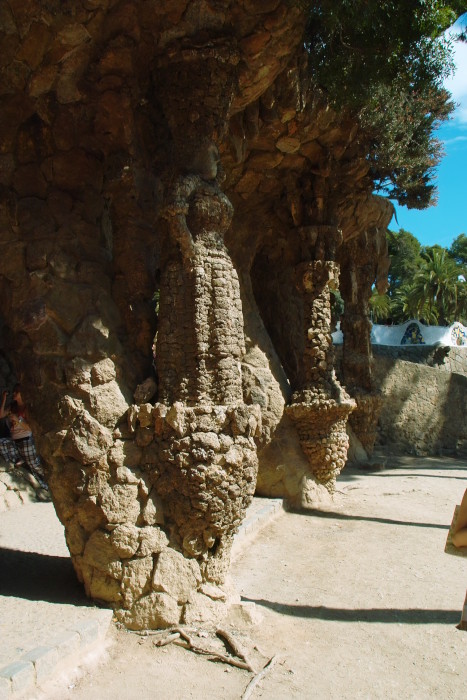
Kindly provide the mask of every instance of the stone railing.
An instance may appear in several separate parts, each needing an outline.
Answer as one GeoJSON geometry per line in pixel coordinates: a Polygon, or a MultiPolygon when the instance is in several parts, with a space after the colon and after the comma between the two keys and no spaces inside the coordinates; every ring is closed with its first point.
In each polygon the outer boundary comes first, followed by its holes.
{"type": "MultiPolygon", "coordinates": [[[[421,345],[455,347],[467,347],[467,328],[458,321],[449,326],[427,326],[414,318],[402,324],[389,326],[373,324],[371,332],[371,345],[401,346],[412,345],[421,345]]],[[[339,326],[332,335],[334,345],[343,344],[343,334],[339,326]]]]}

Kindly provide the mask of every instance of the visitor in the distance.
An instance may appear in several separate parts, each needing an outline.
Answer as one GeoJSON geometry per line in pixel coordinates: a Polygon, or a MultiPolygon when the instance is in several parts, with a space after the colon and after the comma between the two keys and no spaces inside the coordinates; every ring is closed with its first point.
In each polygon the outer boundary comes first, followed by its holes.
{"type": "Polygon", "coordinates": [[[0,445],[0,455],[5,461],[18,466],[22,465],[24,461],[21,456],[15,443],[11,437],[9,421],[9,408],[7,409],[6,404],[8,396],[8,391],[4,390],[2,394],[2,399],[0,407],[0,422],[1,426],[0,445]]]}
{"type": "Polygon", "coordinates": [[[0,419],[6,416],[11,438],[4,438],[0,439],[0,454],[7,461],[19,466],[26,462],[27,467],[36,479],[41,487],[47,489],[44,473],[39,456],[37,454],[32,430],[27,419],[27,408],[21,396],[20,386],[16,384],[12,393],[13,399],[8,410],[6,408],[6,396],[7,392],[3,392],[2,401],[0,408],[0,419]]]}

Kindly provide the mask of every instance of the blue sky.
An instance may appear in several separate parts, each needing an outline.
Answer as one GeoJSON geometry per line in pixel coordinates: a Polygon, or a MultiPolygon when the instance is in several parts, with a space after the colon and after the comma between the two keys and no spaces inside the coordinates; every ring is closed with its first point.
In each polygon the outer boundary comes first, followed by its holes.
{"type": "MultiPolygon", "coordinates": [[[[456,66],[455,74],[445,82],[446,88],[452,93],[454,101],[458,104],[451,120],[443,125],[437,132],[437,136],[444,144],[445,155],[437,170],[436,184],[438,191],[438,202],[436,206],[423,210],[412,210],[396,205],[397,221],[394,217],[389,227],[392,231],[403,228],[415,235],[422,245],[432,245],[437,244],[449,248],[453,240],[461,233],[467,234],[467,43],[456,42],[454,59],[456,66]]],[[[466,14],[454,27],[467,24],[466,14]]]]}

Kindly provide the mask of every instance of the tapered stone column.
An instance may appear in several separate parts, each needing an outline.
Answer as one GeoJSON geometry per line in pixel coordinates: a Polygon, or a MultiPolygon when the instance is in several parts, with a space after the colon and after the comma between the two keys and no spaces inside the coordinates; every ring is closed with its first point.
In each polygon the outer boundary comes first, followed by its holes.
{"type": "MultiPolygon", "coordinates": [[[[309,461],[314,477],[330,491],[334,491],[336,478],[345,464],[348,446],[346,427],[348,416],[355,407],[355,403],[336,379],[334,367],[334,355],[331,333],[331,313],[330,290],[338,285],[339,269],[338,263],[328,259],[314,259],[297,266],[297,287],[303,300],[304,347],[303,351],[301,387],[293,394],[291,403],[286,410],[296,427],[302,448],[309,461]]],[[[303,235],[315,242],[314,250],[316,255],[324,256],[335,248],[339,232],[332,226],[315,226],[300,230],[303,235]]]]}
{"type": "Polygon", "coordinates": [[[159,394],[149,422],[155,433],[148,447],[154,464],[148,464],[149,477],[162,501],[171,539],[187,559],[197,560],[203,581],[223,583],[228,566],[232,539],[254,494],[257,473],[256,436],[260,436],[261,418],[259,406],[246,406],[243,401],[240,363],[245,351],[242,309],[238,277],[223,238],[231,222],[233,208],[221,188],[222,179],[217,144],[225,130],[235,83],[236,54],[229,45],[220,44],[203,48],[183,48],[169,54],[158,74],[160,94],[174,142],[175,160],[169,174],[161,217],[165,232],[165,257],[162,268],[156,362],[159,381],[159,394]]]}

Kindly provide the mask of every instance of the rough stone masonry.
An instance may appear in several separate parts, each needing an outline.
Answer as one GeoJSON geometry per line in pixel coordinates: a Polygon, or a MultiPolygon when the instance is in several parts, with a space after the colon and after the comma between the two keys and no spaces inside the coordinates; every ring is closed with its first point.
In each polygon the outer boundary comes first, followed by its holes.
{"type": "Polygon", "coordinates": [[[384,232],[391,216],[390,205],[373,194],[358,125],[334,114],[309,79],[301,36],[304,20],[300,10],[285,0],[171,0],[161,3],[132,0],[88,0],[76,1],[10,0],[0,6],[2,55],[0,69],[0,235],[1,349],[30,404],[37,443],[48,470],[51,493],[78,576],[90,597],[115,607],[118,618],[132,628],[161,627],[219,616],[228,596],[224,584],[232,539],[257,486],[263,493],[273,488],[297,504],[331,493],[346,456],[345,422],[351,413],[355,432],[362,424],[367,450],[371,450],[371,429],[359,417],[374,395],[369,340],[349,331],[344,349],[345,382],[358,393],[357,404],[335,378],[330,340],[331,320],[330,291],[341,275],[354,323],[363,329],[372,283],[383,279],[386,262],[384,232]],[[361,249],[373,251],[362,267],[361,249]]]}

